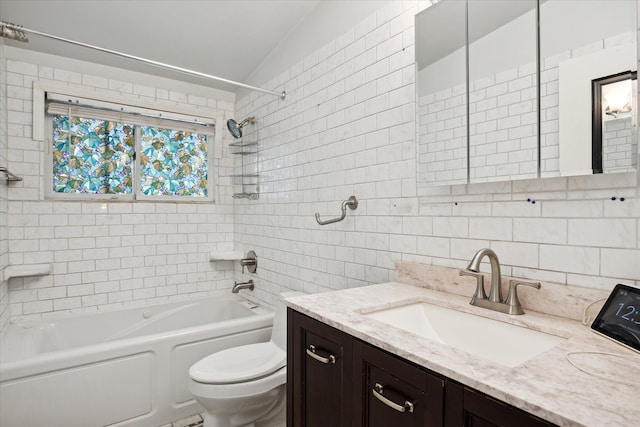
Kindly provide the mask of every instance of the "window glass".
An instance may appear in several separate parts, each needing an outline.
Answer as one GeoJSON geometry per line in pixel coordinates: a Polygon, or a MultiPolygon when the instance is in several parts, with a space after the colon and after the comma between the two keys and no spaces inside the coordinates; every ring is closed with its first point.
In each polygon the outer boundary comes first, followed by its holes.
{"type": "Polygon", "coordinates": [[[142,194],[149,196],[187,196],[206,197],[208,193],[208,151],[206,135],[189,132],[146,126],[142,126],[140,139],[141,147],[140,167],[141,189],[142,194]]]}
{"type": "Polygon", "coordinates": [[[134,129],[132,125],[99,119],[72,117],[65,115],[53,115],[53,191],[59,193],[112,194],[132,194],[132,169],[134,150],[134,129]]]}

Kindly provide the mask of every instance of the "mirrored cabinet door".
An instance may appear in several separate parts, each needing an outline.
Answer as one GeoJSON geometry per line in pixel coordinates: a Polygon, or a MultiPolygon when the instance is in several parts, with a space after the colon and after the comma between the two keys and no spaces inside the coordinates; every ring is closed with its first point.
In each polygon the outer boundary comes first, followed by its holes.
{"type": "Polygon", "coordinates": [[[469,80],[469,103],[470,183],[537,178],[538,153],[537,98],[537,69],[536,0],[469,0],[468,5],[468,18],[469,56],[468,60],[469,80]]]}
{"type": "Polygon", "coordinates": [[[637,66],[637,2],[626,0],[548,0],[540,4],[541,108],[541,171],[543,177],[636,171],[637,167],[637,98],[636,76],[637,66]]]}
{"type": "Polygon", "coordinates": [[[466,7],[464,1],[445,1],[435,4],[416,16],[416,54],[418,89],[417,143],[418,147],[417,156],[418,185],[441,185],[462,184],[467,182],[467,160],[468,156],[467,137],[466,50],[466,7]]]}
{"type": "Polygon", "coordinates": [[[418,187],[565,176],[634,172],[638,170],[637,105],[637,3],[632,0],[443,0],[416,14],[416,51],[418,99],[417,136],[418,187]]]}

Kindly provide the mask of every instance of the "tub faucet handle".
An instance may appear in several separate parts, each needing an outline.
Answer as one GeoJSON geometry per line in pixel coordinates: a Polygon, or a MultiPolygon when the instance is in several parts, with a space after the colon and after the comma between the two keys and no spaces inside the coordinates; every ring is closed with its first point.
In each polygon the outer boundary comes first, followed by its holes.
{"type": "Polygon", "coordinates": [[[257,258],[256,254],[253,250],[249,250],[245,258],[241,259],[240,262],[242,269],[243,274],[244,273],[244,271],[245,265],[250,273],[255,273],[257,269],[257,258]]]}

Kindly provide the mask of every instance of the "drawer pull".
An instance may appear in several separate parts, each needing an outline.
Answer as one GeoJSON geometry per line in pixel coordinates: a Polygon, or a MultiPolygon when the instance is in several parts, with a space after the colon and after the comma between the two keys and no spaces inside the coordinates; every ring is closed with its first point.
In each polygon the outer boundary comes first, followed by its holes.
{"type": "Polygon", "coordinates": [[[383,394],[384,390],[382,385],[377,382],[371,390],[374,396],[383,403],[388,406],[397,411],[402,413],[407,412],[411,413],[414,411],[414,407],[413,403],[406,400],[403,405],[398,404],[385,397],[383,394]]]}
{"type": "Polygon", "coordinates": [[[309,347],[306,351],[307,354],[316,360],[320,362],[326,364],[330,364],[328,363],[334,364],[336,363],[336,359],[334,355],[329,355],[329,357],[323,357],[317,354],[316,351],[316,347],[313,345],[309,345],[309,347]]]}

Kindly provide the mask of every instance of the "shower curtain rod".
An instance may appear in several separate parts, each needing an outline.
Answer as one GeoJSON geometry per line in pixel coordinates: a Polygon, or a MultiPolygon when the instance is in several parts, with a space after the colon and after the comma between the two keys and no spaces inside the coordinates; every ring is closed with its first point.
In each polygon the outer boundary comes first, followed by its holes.
{"type": "Polygon", "coordinates": [[[286,91],[279,92],[250,85],[223,78],[200,72],[168,64],[136,56],[118,51],[97,46],[66,38],[39,31],[26,28],[22,26],[0,20],[0,36],[24,42],[29,42],[24,33],[29,33],[84,47],[149,64],[159,67],[191,75],[210,79],[234,85],[240,87],[273,95],[278,97],[283,101],[286,97],[286,91]]]}

